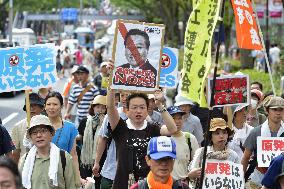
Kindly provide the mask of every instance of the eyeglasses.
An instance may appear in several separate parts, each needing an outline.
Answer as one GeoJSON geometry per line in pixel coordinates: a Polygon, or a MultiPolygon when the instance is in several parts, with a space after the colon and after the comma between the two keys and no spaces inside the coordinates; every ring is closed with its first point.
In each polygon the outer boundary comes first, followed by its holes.
{"type": "Polygon", "coordinates": [[[139,109],[144,110],[148,109],[147,108],[147,106],[132,106],[128,108],[135,111],[139,109]]]}
{"type": "Polygon", "coordinates": [[[45,128],[39,128],[41,129],[32,130],[30,133],[31,136],[36,136],[39,132],[40,134],[44,134],[50,131],[48,130],[50,129],[45,128]]]}
{"type": "Polygon", "coordinates": [[[271,110],[281,112],[284,110],[283,108],[270,108],[271,110]]]}

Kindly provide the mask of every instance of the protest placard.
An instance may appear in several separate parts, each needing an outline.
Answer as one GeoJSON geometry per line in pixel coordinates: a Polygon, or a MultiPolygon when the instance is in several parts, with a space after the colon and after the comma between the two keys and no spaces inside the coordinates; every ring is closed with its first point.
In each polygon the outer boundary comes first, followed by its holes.
{"type": "Polygon", "coordinates": [[[154,92],[159,86],[159,76],[162,53],[162,49],[164,36],[164,25],[152,24],[142,22],[134,21],[118,20],[115,32],[115,36],[114,40],[112,57],[114,61],[114,65],[115,67],[111,76],[111,89],[133,91],[150,92],[154,92]]]}
{"type": "Polygon", "coordinates": [[[0,78],[1,76],[0,85],[0,92],[4,92],[15,91],[38,88],[45,87],[49,86],[56,82],[57,78],[56,73],[55,50],[54,44],[45,44],[41,45],[36,45],[28,47],[24,47],[6,48],[0,50],[0,78]]]}
{"type": "MultiPolygon", "coordinates": [[[[236,75],[232,76],[227,76],[217,77],[216,80],[215,84],[214,103],[214,107],[218,107],[227,106],[235,104],[246,104],[250,102],[249,78],[247,75],[246,75],[236,75]]],[[[207,98],[208,96],[208,102],[210,102],[211,93],[213,78],[209,78],[208,81],[208,85],[207,89],[208,93],[207,98]]]]}
{"type": "Polygon", "coordinates": [[[280,137],[257,137],[257,158],[258,166],[261,167],[269,167],[271,160],[281,154],[284,150],[284,138],[280,137]]]}
{"type": "Polygon", "coordinates": [[[252,5],[250,0],[231,0],[232,6],[234,10],[235,19],[236,27],[237,42],[239,47],[245,49],[250,49],[261,50],[263,49],[260,37],[259,38],[259,33],[257,24],[253,10],[252,5]]]}
{"type": "Polygon", "coordinates": [[[159,86],[161,87],[170,88],[175,88],[177,87],[178,79],[177,80],[178,74],[178,49],[174,48],[164,47],[163,50],[162,61],[160,75],[160,82],[159,86]]]}
{"type": "Polygon", "coordinates": [[[244,189],[245,187],[245,183],[243,170],[243,166],[230,161],[227,161],[215,160],[210,159],[206,161],[205,175],[202,188],[205,189],[205,188],[216,189],[230,188],[231,189],[244,189]]]}
{"type": "Polygon", "coordinates": [[[195,7],[192,12],[189,18],[185,34],[184,56],[184,60],[182,74],[182,83],[181,92],[183,96],[193,101],[198,103],[202,107],[207,107],[206,100],[204,94],[204,88],[206,84],[206,78],[209,72],[211,65],[211,44],[212,38],[214,31],[219,15],[221,0],[211,0],[203,1],[205,0],[200,0],[195,2],[195,7]]]}

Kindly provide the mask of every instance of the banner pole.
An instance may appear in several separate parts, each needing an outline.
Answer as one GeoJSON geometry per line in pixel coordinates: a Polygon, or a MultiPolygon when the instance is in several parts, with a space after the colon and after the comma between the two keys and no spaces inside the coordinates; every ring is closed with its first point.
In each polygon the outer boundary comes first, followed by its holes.
{"type": "Polygon", "coordinates": [[[31,127],[30,126],[30,121],[31,117],[30,112],[30,103],[29,94],[29,90],[25,90],[25,94],[26,102],[25,100],[26,104],[26,108],[27,122],[27,128],[31,127]]]}
{"type": "MultiPolygon", "coordinates": [[[[267,51],[263,38],[263,36],[260,26],[259,22],[258,17],[255,12],[255,16],[258,28],[261,41],[263,48],[264,53],[265,51],[265,60],[268,70],[270,80],[272,88],[273,94],[276,95],[275,87],[273,81],[271,70],[271,68],[269,62],[267,51]]],[[[253,9],[256,10],[255,7],[254,0],[252,0],[253,9]]]]}
{"type": "Polygon", "coordinates": [[[199,183],[197,183],[199,189],[202,189],[203,182],[205,174],[205,170],[206,160],[207,150],[209,142],[208,133],[209,133],[210,125],[210,120],[212,113],[214,104],[214,100],[215,90],[214,91],[216,81],[217,73],[218,61],[219,57],[219,53],[221,41],[221,29],[223,26],[223,19],[224,15],[225,1],[227,0],[221,0],[221,13],[219,17],[219,25],[218,40],[216,52],[215,59],[214,69],[213,82],[211,90],[210,104],[209,111],[208,115],[207,128],[205,136],[204,150],[203,152],[202,163],[201,176],[199,180],[199,183]]]}

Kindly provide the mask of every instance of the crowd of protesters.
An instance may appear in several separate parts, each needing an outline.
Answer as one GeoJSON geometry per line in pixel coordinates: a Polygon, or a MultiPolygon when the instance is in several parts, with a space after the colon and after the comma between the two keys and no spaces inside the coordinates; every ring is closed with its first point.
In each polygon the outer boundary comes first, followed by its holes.
{"type": "MultiPolygon", "coordinates": [[[[259,167],[256,159],[258,151],[257,137],[282,137],[284,133],[284,98],[271,95],[264,95],[261,82],[251,82],[250,103],[231,106],[232,122],[229,121],[225,108],[214,108],[208,126],[206,125],[208,117],[208,109],[199,107],[195,102],[178,94],[171,99],[173,105],[167,107],[166,92],[158,89],[154,94],[149,94],[134,92],[117,92],[107,86],[107,80],[114,66],[112,61],[102,63],[98,65],[92,65],[92,55],[88,54],[85,61],[80,48],[75,56],[79,59],[70,71],[70,77],[65,86],[62,94],[47,88],[40,93],[30,93],[29,98],[29,106],[25,104],[23,111],[29,107],[31,118],[30,123],[26,117],[13,128],[11,137],[4,127],[0,126],[0,155],[4,155],[0,160],[0,186],[6,188],[47,189],[54,188],[65,189],[79,188],[112,189],[143,188],[196,188],[202,173],[201,168],[204,151],[204,139],[208,138],[209,144],[205,159],[230,161],[238,164],[242,164],[247,188],[281,188],[284,184],[284,154],[279,156],[272,160],[270,167],[266,169],[259,167]],[[67,114],[62,115],[63,109],[67,114]]],[[[63,68],[69,68],[68,58],[64,58],[63,68]]],[[[68,56],[68,49],[64,50],[63,57],[68,56]]]]}

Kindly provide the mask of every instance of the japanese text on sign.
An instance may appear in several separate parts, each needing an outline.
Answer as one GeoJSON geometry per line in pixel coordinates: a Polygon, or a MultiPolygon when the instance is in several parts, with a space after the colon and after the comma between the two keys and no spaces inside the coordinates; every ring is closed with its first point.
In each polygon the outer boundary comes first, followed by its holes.
{"type": "Polygon", "coordinates": [[[182,73],[182,96],[186,97],[198,103],[203,107],[207,106],[205,97],[204,96],[204,92],[205,80],[210,68],[211,62],[211,53],[207,53],[211,51],[211,41],[212,37],[217,21],[219,15],[220,5],[220,0],[210,0],[206,1],[199,1],[195,3],[195,7],[190,16],[187,26],[185,34],[184,57],[184,63],[182,73]]]}
{"type": "Polygon", "coordinates": [[[254,16],[252,6],[250,0],[231,0],[234,11],[236,26],[237,41],[240,48],[261,50],[262,46],[260,38],[258,33],[258,29],[255,17],[254,16]]]}
{"type": "Polygon", "coordinates": [[[3,49],[0,50],[0,78],[1,76],[0,85],[0,92],[16,91],[49,86],[56,82],[55,57],[54,44],[45,44],[43,45],[37,45],[31,46],[27,48],[22,47],[3,49]]]}
{"type": "Polygon", "coordinates": [[[257,158],[258,166],[261,167],[269,167],[270,163],[272,160],[272,159],[281,154],[284,150],[284,138],[280,137],[258,137],[257,140],[257,158]]]}
{"type": "MultiPolygon", "coordinates": [[[[232,76],[220,77],[216,78],[215,88],[214,93],[215,91],[214,100],[214,106],[221,106],[234,104],[245,103],[249,101],[248,88],[249,87],[248,82],[248,76],[243,75],[241,76],[232,76]]],[[[208,98],[212,97],[211,96],[210,93],[212,86],[213,78],[208,79],[208,94],[209,92],[208,98]]],[[[209,103],[209,98],[208,101],[209,103]]]]}
{"type": "Polygon", "coordinates": [[[237,189],[244,189],[245,182],[244,179],[243,169],[241,164],[237,164],[230,161],[229,161],[208,160],[206,162],[205,177],[203,183],[203,187],[201,188],[220,189],[226,188],[237,189]]]}
{"type": "Polygon", "coordinates": [[[111,84],[111,88],[120,90],[133,91],[154,92],[158,88],[159,84],[160,65],[162,54],[162,50],[164,30],[164,25],[142,23],[142,22],[135,21],[117,20],[117,26],[115,32],[115,37],[113,45],[113,53],[112,55],[114,62],[115,67],[112,73],[110,82],[111,84]]]}

